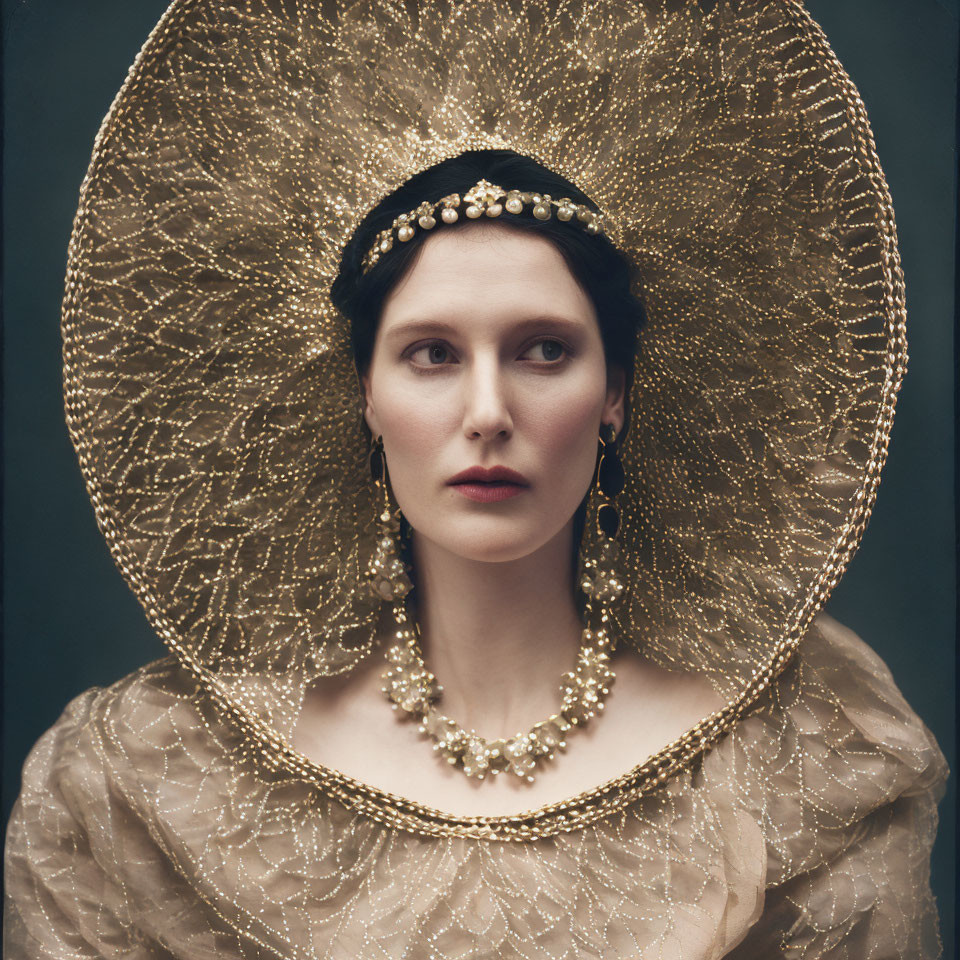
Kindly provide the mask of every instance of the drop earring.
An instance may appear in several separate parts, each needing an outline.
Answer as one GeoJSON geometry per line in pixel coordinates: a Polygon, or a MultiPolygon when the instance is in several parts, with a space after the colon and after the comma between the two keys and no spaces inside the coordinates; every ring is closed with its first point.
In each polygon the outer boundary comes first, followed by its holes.
{"type": "Polygon", "coordinates": [[[596,513],[596,524],[599,543],[596,556],[585,558],[584,565],[586,571],[581,583],[581,588],[588,599],[588,607],[592,612],[594,603],[600,607],[600,629],[606,633],[610,617],[608,606],[619,600],[623,592],[624,582],[620,566],[620,547],[616,537],[619,530],[620,517],[615,498],[622,492],[625,481],[624,469],[619,455],[616,432],[612,424],[601,424],[600,443],[596,478],[598,491],[603,501],[598,507],[596,513]]]}
{"type": "Polygon", "coordinates": [[[378,532],[376,548],[367,568],[366,576],[376,596],[383,600],[401,600],[412,590],[412,582],[400,554],[399,544],[401,528],[400,509],[394,510],[391,506],[388,487],[385,453],[381,434],[374,440],[369,456],[370,473],[376,488],[378,513],[377,520],[378,532]]]}
{"type": "Polygon", "coordinates": [[[599,531],[609,539],[614,539],[619,528],[619,512],[613,500],[623,491],[625,479],[624,469],[619,454],[616,432],[612,424],[602,424],[600,435],[600,460],[597,473],[598,487],[605,500],[598,509],[597,520],[599,531]]]}

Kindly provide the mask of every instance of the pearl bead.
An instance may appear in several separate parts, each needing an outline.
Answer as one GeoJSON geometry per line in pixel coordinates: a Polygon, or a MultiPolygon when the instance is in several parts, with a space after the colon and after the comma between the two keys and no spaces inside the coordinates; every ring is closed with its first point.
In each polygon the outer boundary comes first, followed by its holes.
{"type": "Polygon", "coordinates": [[[502,212],[503,208],[500,203],[495,203],[486,209],[486,215],[489,217],[498,217],[502,212]]]}
{"type": "Polygon", "coordinates": [[[537,219],[546,220],[550,218],[550,209],[549,205],[537,203],[533,209],[533,214],[537,219]]]}
{"type": "Polygon", "coordinates": [[[480,217],[482,213],[482,209],[478,206],[474,204],[472,204],[466,208],[466,214],[468,218],[475,219],[480,217]]]}
{"type": "Polygon", "coordinates": [[[419,217],[418,222],[423,229],[432,229],[436,224],[436,220],[431,215],[426,215],[419,217]]]}
{"type": "Polygon", "coordinates": [[[518,214],[522,212],[523,204],[521,200],[516,198],[512,198],[506,202],[506,209],[513,214],[518,214]]]}
{"type": "Polygon", "coordinates": [[[401,242],[406,242],[413,238],[415,232],[413,227],[407,224],[405,224],[398,229],[398,237],[401,242]]]}
{"type": "Polygon", "coordinates": [[[455,222],[460,218],[456,210],[452,208],[444,208],[441,214],[441,218],[445,223],[450,224],[455,222]]]}

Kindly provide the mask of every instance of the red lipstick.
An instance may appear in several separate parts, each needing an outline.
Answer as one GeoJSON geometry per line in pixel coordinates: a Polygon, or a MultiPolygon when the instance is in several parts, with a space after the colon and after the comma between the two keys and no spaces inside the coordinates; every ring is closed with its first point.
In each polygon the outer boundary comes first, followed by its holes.
{"type": "Polygon", "coordinates": [[[503,500],[517,495],[529,486],[527,479],[517,472],[503,466],[495,466],[489,469],[477,466],[463,471],[448,480],[448,484],[454,486],[461,493],[477,502],[491,502],[503,500]]]}

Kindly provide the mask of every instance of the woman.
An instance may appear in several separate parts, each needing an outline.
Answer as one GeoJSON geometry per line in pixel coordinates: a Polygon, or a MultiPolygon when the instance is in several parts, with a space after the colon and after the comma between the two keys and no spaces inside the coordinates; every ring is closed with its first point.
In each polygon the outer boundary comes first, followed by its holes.
{"type": "Polygon", "coordinates": [[[79,696],[33,751],[7,841],[7,950],[29,956],[851,956],[937,956],[939,946],[927,864],[946,767],[937,746],[869,647],[818,610],[855,549],[871,508],[904,361],[902,293],[888,197],[857,96],[806,15],[792,3],[621,8],[503,9],[421,5],[415,12],[365,3],[328,10],[175,2],[152,35],[100,132],[72,240],[64,323],[68,420],[101,526],[117,562],[173,653],[111,687],[79,696]],[[512,485],[460,473],[499,466],[520,474],[512,485]]]}
{"type": "MultiPolygon", "coordinates": [[[[505,744],[533,718],[556,713],[557,683],[544,664],[576,665],[583,627],[576,570],[589,490],[598,465],[598,439],[606,423],[622,437],[642,305],[630,291],[630,267],[609,242],[553,219],[502,215],[458,219],[456,229],[422,231],[368,272],[348,267],[333,285],[334,300],[352,321],[354,357],[364,388],[366,426],[385,448],[391,488],[412,531],[409,558],[417,579],[416,614],[434,673],[445,678],[442,716],[456,717],[466,729],[493,731],[505,744]],[[510,469],[516,482],[453,483],[468,470],[510,469]]],[[[368,735],[381,711],[382,664],[373,657],[344,677],[329,678],[310,691],[293,744],[312,759],[419,801],[466,814],[516,813],[575,795],[624,772],[626,743],[639,764],[725,704],[701,676],[669,672],[620,648],[613,664],[618,689],[601,726],[572,741],[570,759],[534,774],[531,759],[494,794],[478,790],[488,771],[482,760],[468,781],[444,762],[410,776],[424,753],[405,725],[390,726],[374,741],[368,735]]],[[[373,232],[402,213],[416,196],[466,195],[474,182],[520,183],[588,205],[578,189],[531,160],[507,151],[473,151],[439,164],[412,179],[373,211],[344,254],[347,265],[359,263],[373,232]]],[[[458,754],[456,766],[470,768],[470,755],[458,754]]],[[[389,629],[378,643],[390,647],[389,629]]]]}

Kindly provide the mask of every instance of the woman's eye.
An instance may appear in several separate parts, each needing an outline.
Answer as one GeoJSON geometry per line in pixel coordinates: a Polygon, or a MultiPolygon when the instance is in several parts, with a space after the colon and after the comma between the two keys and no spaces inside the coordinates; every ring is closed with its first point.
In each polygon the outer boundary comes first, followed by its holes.
{"type": "Polygon", "coordinates": [[[436,366],[443,365],[444,360],[449,356],[449,348],[441,342],[433,342],[424,345],[411,352],[409,356],[411,360],[419,354],[425,354],[425,360],[413,364],[416,366],[436,366]]]}
{"type": "Polygon", "coordinates": [[[531,346],[531,349],[541,348],[544,360],[553,363],[562,359],[567,352],[567,349],[563,343],[557,340],[549,339],[544,339],[531,346]]]}

